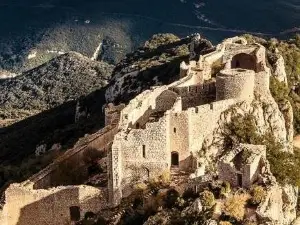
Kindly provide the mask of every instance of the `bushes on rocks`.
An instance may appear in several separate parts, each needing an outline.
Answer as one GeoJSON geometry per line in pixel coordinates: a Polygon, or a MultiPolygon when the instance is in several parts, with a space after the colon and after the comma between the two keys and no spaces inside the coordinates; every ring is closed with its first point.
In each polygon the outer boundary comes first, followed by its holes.
{"type": "Polygon", "coordinates": [[[208,209],[212,208],[215,204],[215,198],[213,193],[209,191],[206,190],[204,191],[200,194],[200,199],[203,206],[207,209],[208,209]]]}
{"type": "Polygon", "coordinates": [[[169,33],[164,33],[166,34],[157,34],[153,35],[151,39],[144,44],[144,46],[145,48],[154,49],[162,45],[164,45],[175,42],[180,40],[180,38],[173,34],[169,33]]]}
{"type": "Polygon", "coordinates": [[[253,186],[250,191],[251,196],[252,196],[250,200],[251,204],[256,205],[260,204],[264,199],[266,196],[266,192],[262,186],[253,186]]]}
{"type": "Polygon", "coordinates": [[[242,221],[244,217],[245,211],[245,207],[249,198],[249,196],[245,194],[235,194],[225,200],[223,207],[223,211],[225,215],[237,221],[242,221]]]}
{"type": "Polygon", "coordinates": [[[223,183],[221,188],[220,193],[221,196],[225,196],[225,197],[229,194],[231,190],[230,183],[226,181],[226,182],[223,183]]]}

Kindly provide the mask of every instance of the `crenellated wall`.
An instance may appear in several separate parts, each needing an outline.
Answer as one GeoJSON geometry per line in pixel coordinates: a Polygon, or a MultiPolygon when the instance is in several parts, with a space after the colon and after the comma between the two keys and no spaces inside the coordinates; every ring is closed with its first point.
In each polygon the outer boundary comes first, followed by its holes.
{"type": "Polygon", "coordinates": [[[184,110],[188,108],[197,106],[205,104],[215,100],[216,96],[216,89],[215,82],[216,81],[212,80],[206,82],[202,84],[189,86],[187,87],[171,87],[170,89],[177,93],[182,99],[182,109],[184,110]]]}
{"type": "Polygon", "coordinates": [[[127,129],[130,124],[135,124],[140,118],[144,116],[145,112],[156,109],[156,100],[163,92],[168,90],[168,86],[162,86],[160,87],[154,87],[153,89],[144,91],[136,97],[130,101],[128,105],[122,110],[120,118],[119,128],[127,129]]]}
{"type": "Polygon", "coordinates": [[[34,182],[34,189],[39,189],[52,187],[60,185],[66,185],[70,181],[67,175],[72,172],[78,176],[87,177],[87,167],[89,166],[85,161],[86,156],[89,152],[93,151],[91,154],[95,155],[104,153],[105,155],[113,140],[114,135],[118,132],[118,127],[108,126],[91,136],[93,137],[86,143],[81,146],[76,146],[66,152],[47,167],[36,174],[29,178],[29,181],[34,182]]]}

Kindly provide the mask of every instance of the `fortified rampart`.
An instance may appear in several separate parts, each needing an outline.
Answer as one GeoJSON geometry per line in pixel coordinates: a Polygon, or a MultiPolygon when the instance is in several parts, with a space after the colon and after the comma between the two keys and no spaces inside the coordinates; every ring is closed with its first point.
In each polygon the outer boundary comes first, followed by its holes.
{"type": "Polygon", "coordinates": [[[107,154],[112,142],[115,135],[118,131],[118,124],[120,115],[120,111],[124,108],[124,105],[115,106],[111,104],[105,109],[105,121],[107,126],[95,133],[89,136],[84,138],[77,143],[73,148],[68,150],[61,156],[56,159],[49,165],[44,169],[39,172],[28,179],[28,182],[35,184],[32,186],[36,189],[40,189],[58,186],[59,185],[66,185],[72,182],[73,178],[72,174],[76,175],[78,183],[80,178],[85,179],[88,175],[88,168],[90,164],[89,160],[94,157],[102,157],[107,154]]]}

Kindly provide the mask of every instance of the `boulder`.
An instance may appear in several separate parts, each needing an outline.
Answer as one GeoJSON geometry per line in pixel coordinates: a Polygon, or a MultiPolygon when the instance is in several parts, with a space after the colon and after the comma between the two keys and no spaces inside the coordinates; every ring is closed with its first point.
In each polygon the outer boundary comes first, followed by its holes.
{"type": "Polygon", "coordinates": [[[279,186],[278,184],[269,187],[267,191],[267,195],[265,199],[258,207],[256,211],[259,220],[265,224],[267,223],[284,225],[288,225],[292,223],[296,218],[296,209],[298,194],[298,188],[291,185],[279,186]]]}

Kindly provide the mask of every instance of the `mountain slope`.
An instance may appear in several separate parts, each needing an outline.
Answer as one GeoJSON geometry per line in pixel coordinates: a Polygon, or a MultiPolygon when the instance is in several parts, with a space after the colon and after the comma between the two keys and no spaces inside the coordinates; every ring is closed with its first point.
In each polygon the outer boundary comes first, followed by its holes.
{"type": "Polygon", "coordinates": [[[70,100],[74,100],[91,92],[107,85],[113,66],[103,62],[93,61],[86,57],[85,57],[78,53],[71,52],[53,59],[46,63],[38,67],[26,72],[19,76],[12,79],[7,79],[0,82],[1,91],[0,96],[0,104],[1,108],[0,113],[0,119],[14,119],[18,120],[45,110],[52,108],[70,100]]]}

